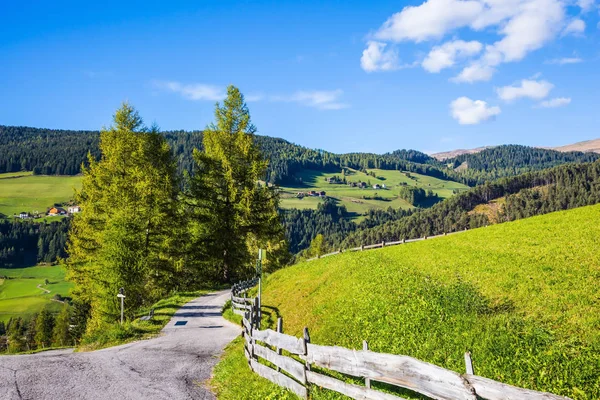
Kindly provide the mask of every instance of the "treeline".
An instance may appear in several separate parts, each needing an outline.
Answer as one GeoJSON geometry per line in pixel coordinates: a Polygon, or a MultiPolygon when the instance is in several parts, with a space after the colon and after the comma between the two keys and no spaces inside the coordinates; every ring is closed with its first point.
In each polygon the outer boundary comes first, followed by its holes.
{"type": "Polygon", "coordinates": [[[411,187],[407,186],[400,187],[399,197],[403,199],[413,206],[425,206],[429,204],[434,204],[439,200],[439,196],[431,190],[426,191],[422,188],[411,187]]]}
{"type": "MultiPolygon", "coordinates": [[[[335,154],[322,150],[309,149],[278,138],[255,135],[255,141],[263,153],[269,155],[269,164],[263,179],[276,184],[291,183],[296,181],[295,175],[305,169],[329,172],[335,172],[345,167],[363,170],[376,168],[408,171],[445,179],[459,179],[458,175],[444,167],[426,154],[413,150],[400,150],[382,155],[363,153],[335,154]]],[[[54,130],[25,127],[0,126],[0,172],[34,171],[34,174],[53,175],[73,175],[81,173],[81,164],[88,165],[87,155],[89,151],[95,160],[99,159],[99,131],[89,131],[54,130]]],[[[203,150],[203,131],[178,131],[160,132],[166,140],[176,160],[179,174],[193,172],[193,149],[203,150]]]]}
{"type": "Polygon", "coordinates": [[[546,213],[600,203],[600,161],[592,163],[570,164],[541,171],[532,172],[509,178],[503,178],[491,183],[487,183],[452,197],[428,209],[415,211],[412,215],[368,229],[358,230],[352,233],[340,243],[336,240],[328,241],[332,248],[342,247],[347,248],[368,244],[429,236],[488,225],[492,222],[486,214],[472,212],[477,205],[485,204],[495,199],[506,197],[506,201],[495,220],[508,221],[546,213]]]}
{"type": "Polygon", "coordinates": [[[10,221],[0,219],[0,268],[8,268],[28,266],[43,262],[44,263],[54,263],[59,257],[62,258],[66,257],[65,248],[68,234],[70,219],[66,218],[59,221],[55,221],[50,223],[44,222],[23,221],[17,220],[10,221]]]}
{"type": "Polygon", "coordinates": [[[13,317],[6,323],[0,321],[0,352],[15,353],[58,347],[76,346],[85,331],[85,310],[81,310],[82,304],[77,304],[73,307],[65,301],[58,313],[52,313],[47,306],[42,311],[27,318],[19,317],[13,317]]]}
{"type": "Polygon", "coordinates": [[[561,152],[553,150],[516,145],[504,145],[486,149],[478,153],[461,155],[444,161],[453,168],[458,168],[460,176],[472,186],[504,177],[514,176],[533,171],[546,169],[568,163],[575,163],[592,162],[600,158],[600,154],[577,152],[561,152]]]}

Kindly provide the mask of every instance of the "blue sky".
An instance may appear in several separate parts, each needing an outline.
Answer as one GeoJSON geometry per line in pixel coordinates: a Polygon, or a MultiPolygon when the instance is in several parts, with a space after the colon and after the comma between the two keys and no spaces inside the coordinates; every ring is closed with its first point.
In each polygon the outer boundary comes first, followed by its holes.
{"type": "Polygon", "coordinates": [[[238,86],[246,96],[254,121],[261,134],[280,137],[306,146],[338,152],[361,151],[385,152],[407,147],[429,152],[507,143],[553,146],[600,137],[600,34],[598,1],[588,0],[420,0],[403,2],[327,1],[246,1],[104,2],[84,7],[73,2],[4,2],[0,10],[0,124],[72,129],[97,129],[109,123],[114,110],[126,99],[136,106],[148,123],[156,122],[162,129],[203,129],[212,119],[214,106],[228,83],[238,86]]]}

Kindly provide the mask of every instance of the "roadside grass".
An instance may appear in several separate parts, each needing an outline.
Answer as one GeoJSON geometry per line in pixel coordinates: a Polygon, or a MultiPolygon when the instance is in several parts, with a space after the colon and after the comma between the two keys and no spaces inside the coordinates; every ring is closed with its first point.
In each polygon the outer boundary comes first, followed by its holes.
{"type": "MultiPolygon", "coordinates": [[[[463,354],[471,350],[476,374],[513,385],[567,396],[577,400],[588,400],[600,398],[600,254],[600,204],[483,228],[452,236],[377,250],[344,254],[295,265],[266,277],[263,289],[263,310],[273,310],[283,317],[284,332],[300,337],[304,326],[308,327],[314,343],[360,349],[365,339],[373,351],[407,355],[462,373],[465,369],[463,354]]],[[[245,374],[244,385],[266,384],[262,378],[251,374],[243,355],[241,344],[234,343],[222,362],[228,368],[216,369],[235,379],[236,374],[245,374]]],[[[311,398],[343,398],[336,394],[324,390],[311,393],[311,398]]],[[[233,388],[221,388],[220,398],[230,398],[233,388]]],[[[274,319],[269,317],[264,324],[272,328],[274,319]]],[[[402,393],[402,397],[414,399],[420,397],[402,393]]],[[[216,374],[215,380],[225,379],[216,374]]]]}
{"type": "Polygon", "coordinates": [[[202,289],[201,291],[185,292],[176,293],[171,296],[161,300],[146,309],[142,309],[138,314],[138,319],[126,322],[122,325],[118,323],[108,325],[97,331],[84,336],[77,351],[90,351],[125,344],[133,341],[152,338],[159,334],[162,329],[169,321],[179,308],[188,302],[211,291],[202,289]],[[146,321],[138,320],[143,316],[147,315],[152,308],[155,310],[153,319],[146,321]]]}
{"type": "Polygon", "coordinates": [[[32,267],[9,269],[0,269],[0,277],[6,277],[10,279],[0,279],[0,321],[7,322],[10,318],[19,316],[27,318],[31,315],[39,312],[47,305],[52,312],[59,312],[62,303],[52,300],[57,293],[62,297],[68,296],[73,284],[65,281],[65,270],[63,266],[36,266],[32,267]],[[39,284],[42,289],[50,290],[50,294],[37,287],[39,284]],[[46,278],[50,284],[45,285],[46,278]]]}
{"type": "Polygon", "coordinates": [[[297,178],[302,178],[302,184],[290,185],[281,187],[281,203],[281,208],[316,209],[323,199],[316,197],[306,197],[301,199],[296,197],[298,192],[304,192],[308,190],[325,191],[327,196],[337,200],[346,207],[349,213],[354,214],[353,218],[358,222],[369,209],[387,209],[391,207],[395,209],[410,209],[414,207],[403,199],[398,198],[399,188],[404,185],[421,188],[435,192],[443,199],[453,196],[453,190],[468,190],[467,186],[456,182],[443,180],[423,175],[412,173],[407,177],[404,172],[387,170],[373,169],[367,171],[375,173],[376,177],[371,176],[359,171],[350,170],[350,174],[346,175],[347,182],[369,182],[373,185],[378,184],[385,184],[387,189],[376,190],[371,187],[365,189],[353,188],[343,184],[328,184],[326,179],[335,176],[342,177],[341,171],[334,173],[327,173],[310,170],[304,170],[297,174],[297,178]],[[378,197],[382,200],[367,199],[363,197],[378,197]]]}
{"type": "Polygon", "coordinates": [[[0,213],[4,214],[9,217],[20,212],[32,212],[36,211],[43,213],[50,207],[57,203],[63,203],[73,198],[74,192],[74,188],[79,188],[81,184],[81,176],[47,176],[33,175],[29,172],[0,174],[0,213]]]}

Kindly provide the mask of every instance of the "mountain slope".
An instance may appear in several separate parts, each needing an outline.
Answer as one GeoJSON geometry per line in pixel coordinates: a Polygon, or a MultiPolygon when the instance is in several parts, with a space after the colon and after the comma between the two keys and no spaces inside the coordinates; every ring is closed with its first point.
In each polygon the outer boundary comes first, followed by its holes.
{"type": "Polygon", "coordinates": [[[568,145],[557,147],[551,148],[554,150],[565,152],[577,151],[584,152],[589,152],[600,153],[600,139],[593,139],[595,140],[590,140],[576,143],[568,145]]]}
{"type": "Polygon", "coordinates": [[[600,284],[599,224],[589,222],[600,220],[600,205],[596,205],[479,229],[447,237],[377,250],[345,254],[302,263],[279,271],[268,277],[263,288],[263,302],[273,324],[276,316],[282,316],[286,333],[301,336],[303,327],[309,327],[312,343],[360,348],[364,339],[374,351],[409,355],[464,373],[464,350],[472,351],[477,374],[507,383],[568,396],[574,399],[600,399],[600,304],[597,289],[600,284]]]}

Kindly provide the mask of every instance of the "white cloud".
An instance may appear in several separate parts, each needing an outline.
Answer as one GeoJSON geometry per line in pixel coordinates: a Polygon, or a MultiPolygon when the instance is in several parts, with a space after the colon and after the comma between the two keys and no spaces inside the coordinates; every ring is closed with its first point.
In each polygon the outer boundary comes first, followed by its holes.
{"type": "Polygon", "coordinates": [[[584,33],[586,26],[585,22],[583,20],[579,19],[574,19],[566,26],[562,34],[563,36],[572,35],[576,36],[580,36],[584,33]]]}
{"type": "Polygon", "coordinates": [[[244,95],[244,100],[247,102],[257,102],[265,99],[265,95],[261,93],[252,94],[252,93],[245,96],[244,95]]]}
{"type": "Polygon", "coordinates": [[[472,83],[480,81],[489,81],[492,77],[496,70],[492,67],[481,63],[482,62],[475,62],[468,66],[464,68],[459,75],[450,80],[457,83],[472,83]]]}
{"type": "Polygon", "coordinates": [[[287,96],[270,96],[268,99],[275,102],[294,102],[306,106],[316,108],[322,110],[336,110],[348,108],[350,104],[343,103],[340,98],[343,94],[343,90],[337,89],[338,90],[326,91],[298,91],[291,95],[287,96]]]}
{"type": "Polygon", "coordinates": [[[441,38],[449,31],[467,25],[481,14],[483,7],[482,1],[446,0],[429,0],[418,6],[407,6],[401,11],[391,16],[376,33],[375,37],[380,40],[386,40],[398,42],[405,40],[420,42],[425,40],[441,38]]]}
{"type": "Polygon", "coordinates": [[[550,60],[545,63],[549,64],[553,64],[562,65],[580,63],[584,60],[578,57],[566,57],[564,58],[559,58],[550,60]]]}
{"type": "Polygon", "coordinates": [[[451,67],[456,63],[456,59],[475,55],[481,52],[483,45],[477,41],[471,41],[467,42],[460,40],[454,40],[456,41],[447,42],[440,46],[434,47],[422,63],[423,68],[428,71],[436,74],[445,68],[451,67]]]}
{"type": "Polygon", "coordinates": [[[539,100],[546,98],[554,86],[554,85],[546,81],[522,80],[519,86],[507,86],[495,89],[500,99],[509,102],[521,98],[529,98],[539,100]]]}
{"type": "Polygon", "coordinates": [[[578,0],[577,5],[581,8],[583,12],[588,12],[592,10],[594,8],[595,4],[595,0],[578,0]]]}
{"type": "Polygon", "coordinates": [[[572,99],[570,98],[566,98],[562,97],[560,98],[556,98],[539,103],[539,107],[544,108],[556,108],[565,106],[571,103],[572,99]]]}
{"type": "MultiPolygon", "coordinates": [[[[467,27],[477,32],[487,28],[494,28],[501,37],[497,42],[487,45],[482,56],[464,69],[453,81],[460,82],[473,82],[490,79],[499,64],[520,61],[531,52],[539,49],[557,37],[567,26],[566,8],[574,0],[428,0],[417,6],[408,6],[390,17],[372,36],[381,42],[397,42],[408,41],[419,42],[441,38],[455,30],[467,27]]],[[[431,58],[430,69],[435,72],[456,62],[455,58],[435,47],[431,52],[438,51],[432,55],[440,59],[437,63],[431,58]]],[[[582,21],[578,20],[568,29],[571,33],[581,31],[582,21]]],[[[591,0],[579,0],[586,3],[591,0]]]]}
{"type": "Polygon", "coordinates": [[[467,97],[460,97],[453,101],[450,105],[452,117],[458,121],[462,125],[473,125],[481,123],[493,118],[501,113],[501,108],[496,106],[490,107],[485,101],[479,100],[472,100],[467,97]]]}
{"type": "Polygon", "coordinates": [[[390,49],[386,50],[387,43],[385,43],[374,41],[369,41],[367,47],[363,52],[361,59],[361,66],[366,72],[383,71],[390,71],[398,68],[398,55],[396,51],[390,49]]]}
{"type": "Polygon", "coordinates": [[[216,86],[204,84],[184,84],[174,81],[153,81],[154,86],[160,89],[177,93],[190,100],[199,100],[218,101],[223,100],[226,96],[226,92],[224,88],[216,86]]]}

